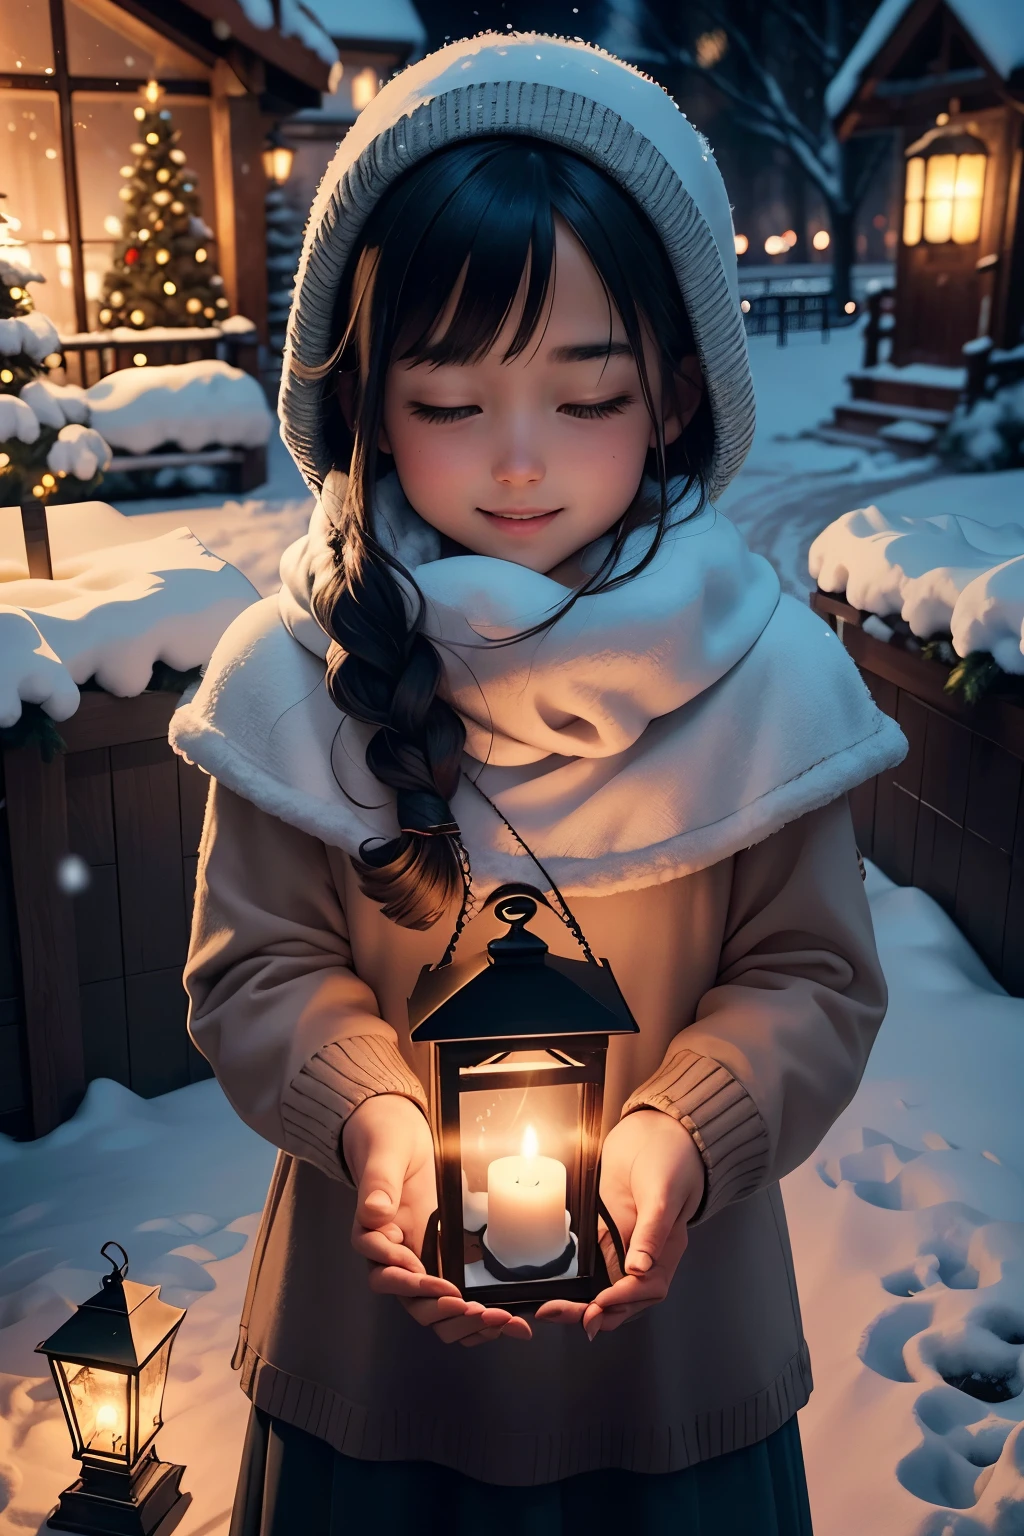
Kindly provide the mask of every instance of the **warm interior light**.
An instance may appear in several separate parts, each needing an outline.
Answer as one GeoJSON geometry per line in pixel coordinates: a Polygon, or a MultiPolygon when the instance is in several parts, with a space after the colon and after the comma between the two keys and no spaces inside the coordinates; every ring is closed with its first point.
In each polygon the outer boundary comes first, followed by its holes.
{"type": "Polygon", "coordinates": [[[912,156],[906,166],[903,241],[906,246],[915,246],[923,240],[930,244],[954,243],[964,245],[974,244],[980,233],[987,156],[983,153],[939,154],[928,157],[912,156]]]}
{"type": "Polygon", "coordinates": [[[155,79],[150,79],[145,86],[143,94],[147,102],[154,106],[158,102],[163,94],[162,88],[155,79]]]}
{"type": "Polygon", "coordinates": [[[97,1429],[112,1429],[117,1425],[119,1416],[116,1406],[109,1403],[104,1403],[97,1408],[95,1421],[97,1429]]]}
{"type": "Polygon", "coordinates": [[[523,1157],[532,1159],[538,1157],[538,1139],[533,1125],[527,1125],[523,1133],[521,1153],[523,1157]]]}
{"type": "Polygon", "coordinates": [[[367,66],[353,76],[351,90],[351,96],[353,108],[357,113],[363,110],[375,97],[378,92],[379,86],[377,73],[372,67],[367,66]]]}
{"type": "Polygon", "coordinates": [[[139,367],[146,366],[148,359],[147,355],[142,352],[137,352],[133,357],[133,361],[134,365],[139,367]]]}
{"type": "Polygon", "coordinates": [[[954,243],[965,245],[974,243],[980,235],[981,215],[987,157],[982,154],[963,154],[958,157],[955,182],[952,238],[954,243]]]}
{"type": "Polygon", "coordinates": [[[285,144],[277,143],[269,145],[263,152],[262,159],[265,173],[269,180],[281,186],[290,175],[294,159],[294,148],[285,144]]]}
{"type": "Polygon", "coordinates": [[[735,252],[737,256],[742,256],[749,250],[749,239],[745,234],[739,233],[734,236],[734,242],[735,252]]]}
{"type": "Polygon", "coordinates": [[[826,230],[822,229],[815,232],[812,238],[812,246],[817,251],[823,251],[827,250],[830,244],[830,233],[826,230]]]}

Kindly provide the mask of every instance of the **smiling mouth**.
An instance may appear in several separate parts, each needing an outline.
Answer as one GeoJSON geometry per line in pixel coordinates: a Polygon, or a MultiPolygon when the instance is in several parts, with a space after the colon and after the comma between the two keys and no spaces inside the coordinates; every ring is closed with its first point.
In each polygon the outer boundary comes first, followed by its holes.
{"type": "Polygon", "coordinates": [[[489,518],[493,518],[507,523],[524,524],[549,520],[558,514],[562,509],[536,509],[526,508],[518,509],[492,510],[477,507],[477,510],[489,518]]]}

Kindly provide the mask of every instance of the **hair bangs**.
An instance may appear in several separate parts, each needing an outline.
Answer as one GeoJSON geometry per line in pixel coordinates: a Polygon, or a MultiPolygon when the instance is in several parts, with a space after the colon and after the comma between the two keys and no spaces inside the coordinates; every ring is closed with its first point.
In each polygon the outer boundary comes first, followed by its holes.
{"type": "Polygon", "coordinates": [[[408,304],[407,286],[415,288],[415,308],[405,321],[397,355],[404,361],[436,366],[470,364],[490,352],[522,298],[515,330],[503,354],[506,362],[520,355],[541,328],[551,296],[555,256],[554,210],[543,183],[540,154],[532,177],[522,175],[523,167],[485,161],[453,191],[428,225],[408,267],[397,304],[400,314],[408,304]]]}

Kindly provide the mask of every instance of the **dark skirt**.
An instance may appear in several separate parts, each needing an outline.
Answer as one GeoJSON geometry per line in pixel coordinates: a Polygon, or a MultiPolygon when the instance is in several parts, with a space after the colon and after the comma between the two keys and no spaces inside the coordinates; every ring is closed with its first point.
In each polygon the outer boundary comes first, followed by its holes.
{"type": "Polygon", "coordinates": [[[813,1536],[798,1426],[795,1416],[764,1441],[674,1473],[649,1475],[614,1469],[601,1470],[534,1487],[509,1487],[484,1483],[430,1462],[357,1460],[337,1453],[325,1442],[255,1409],[250,1416],[229,1536],[576,1536],[620,1536],[632,1530],[676,1536],[813,1536]]]}

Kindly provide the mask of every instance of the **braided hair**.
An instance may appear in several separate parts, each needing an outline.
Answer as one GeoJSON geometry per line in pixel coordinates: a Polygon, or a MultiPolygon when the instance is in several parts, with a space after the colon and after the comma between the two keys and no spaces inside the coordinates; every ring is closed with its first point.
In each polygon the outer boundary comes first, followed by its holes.
{"type": "Polygon", "coordinates": [[[418,930],[433,926],[465,891],[466,859],[451,806],[459,781],[465,738],[463,721],[441,694],[442,661],[424,632],[425,602],[413,579],[375,534],[373,508],[386,375],[393,359],[439,364],[472,362],[487,354],[504,327],[526,277],[522,312],[504,359],[521,355],[543,320],[553,272],[556,214],[570,227],[594,263],[610,303],[623,322],[658,439],[647,466],[661,487],[650,547],[627,571],[615,569],[631,525],[622,517],[602,566],[531,634],[553,625],[584,594],[606,591],[637,575],[656,556],[673,506],[697,489],[704,505],[713,447],[712,421],[706,395],[681,437],[665,445],[661,410],[652,397],[643,351],[643,323],[660,346],[663,378],[671,378],[681,358],[696,351],[683,300],[663,246],[639,206],[600,170],[568,151],[536,139],[478,138],[445,149],[414,167],[376,204],[339,291],[335,351],[323,368],[299,370],[325,381],[326,427],[336,463],[351,465],[332,573],[313,593],[314,614],[333,642],[327,661],[327,690],[340,711],[376,728],[366,750],[367,766],[395,794],[399,831],[394,837],[364,842],[353,862],[362,890],[395,923],[418,930]],[[440,338],[434,334],[459,281],[459,298],[440,338]],[[669,480],[683,482],[670,501],[669,480]]]}

